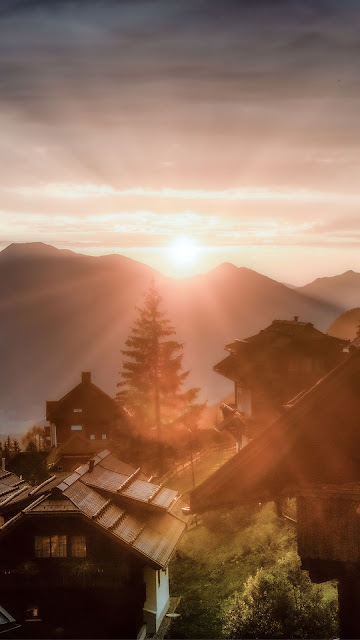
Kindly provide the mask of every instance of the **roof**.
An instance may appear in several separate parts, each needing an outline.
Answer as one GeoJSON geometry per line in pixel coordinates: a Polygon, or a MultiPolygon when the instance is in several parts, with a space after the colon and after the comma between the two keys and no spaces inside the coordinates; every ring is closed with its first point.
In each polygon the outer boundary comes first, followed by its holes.
{"type": "MultiPolygon", "coordinates": [[[[85,438],[82,434],[74,433],[69,439],[59,446],[52,449],[47,457],[47,464],[50,466],[54,464],[64,456],[69,457],[86,456],[87,458],[92,455],[97,453],[103,449],[104,445],[104,440],[92,440],[85,438]]],[[[111,446],[111,440],[106,441],[107,446],[111,446]]]]}
{"type": "Polygon", "coordinates": [[[101,389],[91,382],[90,374],[86,378],[82,373],[82,381],[61,398],[57,401],[48,401],[46,411],[46,420],[51,421],[60,408],[72,402],[80,403],[84,402],[86,398],[93,398],[99,400],[99,399],[108,404],[110,408],[120,411],[124,416],[128,417],[125,410],[118,405],[116,401],[107,394],[101,389]]]}
{"type": "Polygon", "coordinates": [[[315,353],[316,349],[323,350],[325,346],[327,350],[342,353],[342,349],[347,345],[348,341],[333,337],[318,330],[309,322],[303,322],[295,320],[275,320],[267,327],[255,335],[242,340],[237,340],[226,345],[225,349],[229,351],[229,355],[213,367],[216,372],[232,380],[236,380],[245,375],[251,376],[255,365],[257,374],[259,369],[257,365],[260,363],[262,368],[269,357],[270,352],[292,349],[302,351],[304,347],[315,353]]]}
{"type": "Polygon", "coordinates": [[[30,485],[13,473],[8,471],[0,470],[0,508],[11,501],[18,499],[22,499],[26,491],[31,489],[30,485]]]}
{"type": "Polygon", "coordinates": [[[32,502],[16,516],[0,527],[0,534],[4,535],[24,517],[38,517],[45,514],[77,515],[84,518],[93,526],[104,533],[155,568],[165,568],[186,528],[186,518],[181,511],[184,505],[176,491],[148,481],[139,470],[119,460],[106,449],[88,462],[80,466],[73,472],[51,477],[32,491],[32,502]]]}
{"type": "Polygon", "coordinates": [[[281,494],[290,495],[312,483],[340,484],[360,481],[360,353],[356,350],[308,391],[297,398],[281,416],[268,426],[264,427],[258,436],[210,477],[191,492],[191,511],[196,512],[227,505],[272,499],[281,494]]]}

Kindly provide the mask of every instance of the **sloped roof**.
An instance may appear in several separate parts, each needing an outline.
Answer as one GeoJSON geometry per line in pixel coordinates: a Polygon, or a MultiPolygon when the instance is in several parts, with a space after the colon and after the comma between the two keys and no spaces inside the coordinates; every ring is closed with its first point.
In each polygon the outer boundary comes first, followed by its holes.
{"type": "Polygon", "coordinates": [[[360,480],[360,352],[351,354],[307,392],[299,395],[282,415],[271,424],[263,429],[257,437],[200,485],[193,490],[191,496],[191,512],[199,512],[226,505],[272,499],[282,493],[290,494],[310,483],[339,483],[356,482],[360,480]]]}
{"type": "Polygon", "coordinates": [[[263,361],[268,357],[268,353],[291,345],[301,347],[307,344],[311,350],[317,345],[321,346],[326,344],[327,348],[341,351],[348,343],[348,341],[333,337],[320,331],[314,327],[312,323],[295,320],[274,320],[271,325],[254,335],[242,340],[237,340],[225,346],[225,350],[229,351],[229,355],[222,360],[213,367],[214,371],[232,380],[236,380],[241,372],[242,376],[248,368],[247,375],[251,374],[255,361],[259,359],[263,361]]]}
{"type": "MultiPolygon", "coordinates": [[[[49,466],[55,464],[62,456],[86,456],[88,457],[99,452],[99,451],[103,450],[104,444],[104,440],[92,440],[85,438],[82,434],[74,433],[62,444],[57,447],[52,449],[47,457],[47,462],[49,466]]],[[[105,445],[111,446],[113,441],[107,440],[105,445]]]]}
{"type": "Polygon", "coordinates": [[[91,381],[82,379],[82,381],[57,401],[48,401],[47,405],[46,420],[51,421],[52,416],[64,405],[75,400],[81,403],[84,396],[84,399],[89,397],[100,398],[106,402],[112,407],[120,412],[124,417],[129,418],[128,414],[125,409],[119,406],[114,399],[92,382],[91,381]]]}
{"type": "Polygon", "coordinates": [[[7,504],[13,499],[19,496],[24,494],[26,490],[30,490],[31,489],[30,485],[13,473],[12,472],[0,470],[0,509],[3,504],[7,504]]]}
{"type": "Polygon", "coordinates": [[[17,516],[0,527],[0,531],[3,535],[23,517],[29,516],[36,517],[45,513],[60,514],[64,516],[74,514],[81,516],[132,552],[156,568],[166,567],[186,527],[186,519],[181,510],[184,505],[179,499],[179,495],[176,491],[148,482],[139,470],[117,459],[108,450],[104,450],[93,459],[93,465],[89,463],[84,464],[70,474],[62,474],[62,477],[52,477],[32,492],[33,501],[17,516]]]}

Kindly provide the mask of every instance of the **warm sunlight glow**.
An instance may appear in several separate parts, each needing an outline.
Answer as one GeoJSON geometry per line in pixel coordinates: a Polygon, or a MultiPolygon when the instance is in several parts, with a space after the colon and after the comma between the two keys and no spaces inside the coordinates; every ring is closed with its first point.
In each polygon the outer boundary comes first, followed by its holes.
{"type": "Polygon", "coordinates": [[[193,264],[197,260],[199,253],[199,248],[195,242],[192,238],[184,237],[179,237],[169,246],[169,253],[172,260],[176,265],[181,266],[187,267],[193,264]]]}

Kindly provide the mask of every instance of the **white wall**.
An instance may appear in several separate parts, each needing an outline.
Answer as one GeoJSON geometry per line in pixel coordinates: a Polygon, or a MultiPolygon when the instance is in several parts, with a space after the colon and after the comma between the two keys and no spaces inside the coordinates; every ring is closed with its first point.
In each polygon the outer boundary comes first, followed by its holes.
{"type": "Polygon", "coordinates": [[[251,397],[251,393],[250,389],[241,384],[237,383],[235,390],[236,406],[237,410],[241,411],[244,415],[249,416],[253,415],[252,414],[251,397]]]}
{"type": "Polygon", "coordinates": [[[148,566],[144,567],[144,579],[146,586],[146,600],[144,606],[144,618],[147,628],[147,633],[156,633],[169,607],[169,580],[168,567],[165,571],[161,570],[156,570],[148,566]]]}

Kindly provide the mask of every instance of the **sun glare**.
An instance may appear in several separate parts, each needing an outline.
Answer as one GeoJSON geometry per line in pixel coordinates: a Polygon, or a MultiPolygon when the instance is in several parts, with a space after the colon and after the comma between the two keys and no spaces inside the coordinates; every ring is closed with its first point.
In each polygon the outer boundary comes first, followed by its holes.
{"type": "Polygon", "coordinates": [[[199,248],[196,244],[192,238],[184,237],[179,237],[169,246],[169,254],[173,263],[180,267],[187,267],[193,264],[197,260],[199,252],[199,248]]]}

